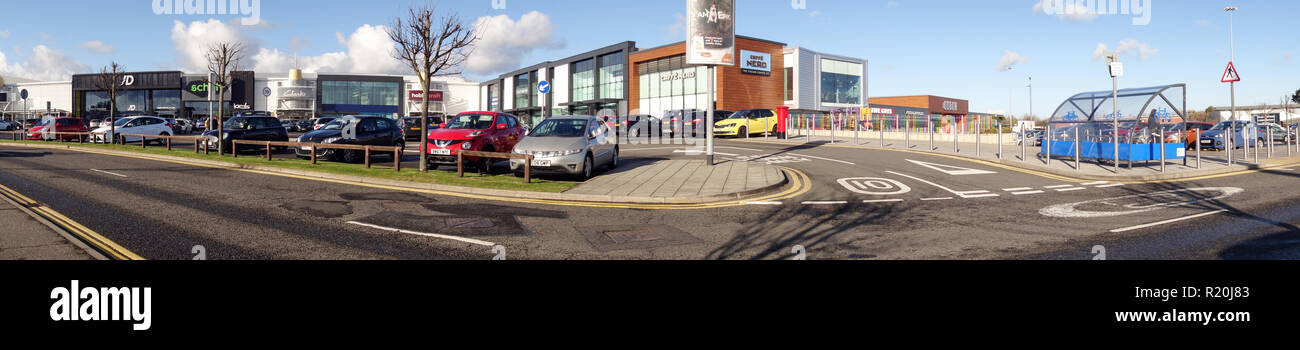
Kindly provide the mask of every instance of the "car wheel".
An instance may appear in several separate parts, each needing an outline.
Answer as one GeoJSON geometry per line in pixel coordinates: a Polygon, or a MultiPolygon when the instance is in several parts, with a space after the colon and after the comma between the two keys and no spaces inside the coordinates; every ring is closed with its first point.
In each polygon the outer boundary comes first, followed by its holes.
{"type": "Polygon", "coordinates": [[[619,150],[616,146],[613,151],[613,156],[608,168],[609,170],[613,170],[617,168],[619,160],[619,150]]]}
{"type": "MultiPolygon", "coordinates": [[[[154,141],[154,142],[159,145],[164,145],[166,141],[163,139],[158,139],[154,141]]],[[[160,137],[170,137],[170,135],[169,134],[164,132],[159,134],[160,137]]]]}
{"type": "Polygon", "coordinates": [[[594,163],[591,155],[589,154],[585,157],[584,161],[582,177],[583,180],[587,180],[592,178],[593,170],[594,163]]]}
{"type": "Polygon", "coordinates": [[[347,163],[357,163],[362,161],[363,156],[360,152],[353,150],[345,150],[342,154],[342,160],[347,163]]]}

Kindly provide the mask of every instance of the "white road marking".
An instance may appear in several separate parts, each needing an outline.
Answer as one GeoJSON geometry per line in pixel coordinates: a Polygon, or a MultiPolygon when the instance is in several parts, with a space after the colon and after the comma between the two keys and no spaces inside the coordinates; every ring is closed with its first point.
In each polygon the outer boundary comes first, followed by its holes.
{"type": "Polygon", "coordinates": [[[996,174],[996,172],[961,167],[948,165],[939,164],[919,161],[907,159],[906,161],[934,170],[950,175],[956,176],[973,175],[979,175],[996,174]]]}
{"type": "Polygon", "coordinates": [[[1147,224],[1123,228],[1108,231],[1111,233],[1119,233],[1157,226],[1188,220],[1194,219],[1226,212],[1229,210],[1218,210],[1216,211],[1208,212],[1184,217],[1173,219],[1147,224]]]}
{"type": "Polygon", "coordinates": [[[449,235],[448,235],[411,231],[388,227],[352,221],[349,221],[345,223],[366,227],[392,232],[409,234],[421,236],[453,240],[473,244],[487,246],[491,247],[496,245],[495,243],[474,239],[449,235]]]}
{"type": "MultiPolygon", "coordinates": [[[[697,155],[706,154],[706,151],[686,150],[679,150],[674,151],[674,153],[683,153],[689,155],[697,155]]],[[[728,156],[733,157],[740,156],[737,154],[725,153],[717,152],[715,150],[714,154],[717,155],[728,156]]]]}
{"type": "Polygon", "coordinates": [[[1084,183],[1080,185],[1083,186],[1087,186],[1102,185],[1110,183],[1109,181],[1098,181],[1096,182],[1084,183]]]}
{"type": "Polygon", "coordinates": [[[1044,188],[1049,189],[1056,189],[1072,187],[1075,185],[1055,185],[1053,186],[1044,186],[1044,188]]]}
{"type": "Polygon", "coordinates": [[[951,197],[940,197],[938,198],[924,198],[920,200],[925,201],[934,201],[947,200],[951,200],[955,198],[951,197]]]}
{"type": "Polygon", "coordinates": [[[126,178],[128,178],[128,176],[116,173],[95,169],[89,169],[89,170],[97,172],[111,175],[126,178]]]}
{"type": "Polygon", "coordinates": [[[873,178],[866,177],[862,178],[848,178],[836,180],[837,182],[850,191],[861,194],[882,196],[887,195],[898,195],[907,193],[911,191],[910,187],[900,182],[894,180],[883,178],[873,178]],[[875,192],[872,190],[883,191],[893,190],[889,192],[875,192]]]}
{"type": "Polygon", "coordinates": [[[1115,187],[1124,186],[1124,184],[1120,184],[1116,183],[1118,184],[1110,184],[1106,185],[1096,186],[1096,188],[1108,188],[1115,187]]]}
{"type": "Polygon", "coordinates": [[[657,150],[681,150],[685,147],[659,147],[655,148],[634,148],[620,149],[621,152],[642,151],[657,150]]]}
{"type": "Polygon", "coordinates": [[[750,205],[781,205],[784,203],[780,202],[768,202],[758,201],[754,201],[752,202],[746,202],[743,204],[750,205]]]}
{"type": "Polygon", "coordinates": [[[885,203],[902,202],[905,200],[901,199],[884,199],[882,200],[864,200],[863,203],[885,203]]]}
{"type": "Polygon", "coordinates": [[[1033,191],[1030,191],[1012,192],[1012,194],[1017,196],[1026,195],[1042,194],[1046,192],[1038,190],[1037,190],[1033,191]]]}
{"type": "Polygon", "coordinates": [[[839,160],[833,159],[814,156],[806,155],[801,154],[789,153],[791,155],[800,157],[804,157],[822,160],[828,161],[837,162],[849,165],[856,165],[855,163],[839,160]]]}
{"type": "Polygon", "coordinates": [[[1168,208],[1186,206],[1204,202],[1217,201],[1242,193],[1245,189],[1230,187],[1206,187],[1175,190],[1092,200],[1074,203],[1055,205],[1043,208],[1038,212],[1047,217],[1070,218],[1103,218],[1144,213],[1168,208]]]}
{"type": "Polygon", "coordinates": [[[1016,192],[1033,190],[1033,188],[1029,187],[1022,187],[1020,188],[1010,188],[1004,189],[1004,191],[1009,192],[1016,192]]]}
{"type": "Polygon", "coordinates": [[[1074,187],[1072,188],[1066,188],[1056,189],[1057,192],[1070,192],[1075,191],[1086,190],[1086,188],[1080,187],[1074,187]]]}
{"type": "Polygon", "coordinates": [[[804,205],[839,205],[848,204],[848,201],[806,201],[801,203],[804,205]]]}
{"type": "Polygon", "coordinates": [[[991,197],[998,197],[998,194],[980,194],[989,192],[985,190],[965,191],[956,191],[929,181],[918,178],[900,173],[891,171],[885,171],[888,173],[909,178],[921,182],[925,183],[938,188],[952,193],[964,199],[982,198],[991,197]]]}

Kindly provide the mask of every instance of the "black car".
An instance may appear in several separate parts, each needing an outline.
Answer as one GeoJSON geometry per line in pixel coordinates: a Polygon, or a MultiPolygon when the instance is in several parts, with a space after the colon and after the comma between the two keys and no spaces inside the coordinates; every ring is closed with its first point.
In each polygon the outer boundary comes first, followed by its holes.
{"type": "Polygon", "coordinates": [[[36,118],[32,118],[34,119],[27,119],[23,121],[23,129],[25,130],[30,129],[41,124],[42,123],[42,119],[36,118]]]}
{"type": "MultiPolygon", "coordinates": [[[[308,143],[384,146],[405,147],[403,128],[394,120],[386,117],[374,116],[346,116],[335,120],[319,129],[300,136],[297,142],[308,143]]],[[[315,152],[318,158],[338,160],[350,163],[362,162],[365,151],[328,149],[319,149],[315,152]]],[[[311,148],[300,148],[296,151],[298,158],[309,159],[311,155],[311,148]]]]}
{"type": "Polygon", "coordinates": [[[296,120],[288,119],[280,120],[281,125],[289,132],[297,132],[301,131],[300,123],[296,120]]]}
{"type": "MultiPolygon", "coordinates": [[[[266,141],[285,142],[289,140],[287,132],[278,119],[267,116],[237,116],[229,119],[223,124],[224,132],[220,139],[225,150],[231,150],[232,140],[266,141]]],[[[201,134],[207,141],[210,148],[216,148],[218,130],[207,130],[201,134]]],[[[253,146],[245,146],[251,148],[253,146]]],[[[284,147],[276,147],[282,149],[284,147]]]]}
{"type": "Polygon", "coordinates": [[[236,117],[243,116],[271,116],[271,113],[266,111],[243,111],[235,115],[236,117]]]}
{"type": "Polygon", "coordinates": [[[433,130],[438,129],[443,122],[443,118],[439,116],[433,116],[428,118],[428,129],[422,132],[420,129],[420,117],[411,117],[403,118],[403,128],[406,140],[420,140],[423,135],[433,130]]]}

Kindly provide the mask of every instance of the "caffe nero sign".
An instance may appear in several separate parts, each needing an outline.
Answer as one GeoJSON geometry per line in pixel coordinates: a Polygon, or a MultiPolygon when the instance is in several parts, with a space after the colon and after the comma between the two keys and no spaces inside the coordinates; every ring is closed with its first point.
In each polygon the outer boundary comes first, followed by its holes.
{"type": "Polygon", "coordinates": [[[767,76],[771,76],[771,55],[767,53],[763,53],[744,50],[740,50],[740,54],[741,72],[745,74],[767,76]]]}

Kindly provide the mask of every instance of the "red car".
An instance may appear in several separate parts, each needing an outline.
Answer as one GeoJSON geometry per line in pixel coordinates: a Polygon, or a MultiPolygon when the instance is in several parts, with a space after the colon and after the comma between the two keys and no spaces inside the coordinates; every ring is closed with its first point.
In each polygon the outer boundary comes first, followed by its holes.
{"type": "Polygon", "coordinates": [[[83,121],[78,118],[51,118],[28,130],[27,140],[53,140],[57,139],[68,140],[78,140],[86,136],[75,134],[61,134],[64,133],[85,133],[89,131],[83,121]],[[45,134],[47,129],[60,134],[45,134]]]}
{"type": "MultiPolygon", "coordinates": [[[[464,112],[448,119],[436,130],[429,131],[428,140],[428,162],[431,170],[440,165],[456,165],[458,151],[464,150],[505,153],[511,153],[515,145],[524,138],[527,132],[518,118],[510,114],[491,112],[464,112]]],[[[491,172],[492,163],[498,160],[475,157],[465,157],[465,161],[472,164],[483,172],[491,172]]]]}

